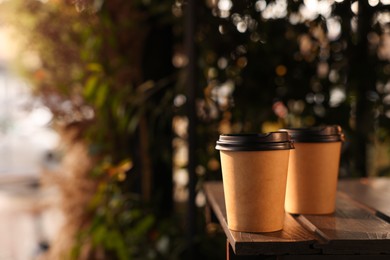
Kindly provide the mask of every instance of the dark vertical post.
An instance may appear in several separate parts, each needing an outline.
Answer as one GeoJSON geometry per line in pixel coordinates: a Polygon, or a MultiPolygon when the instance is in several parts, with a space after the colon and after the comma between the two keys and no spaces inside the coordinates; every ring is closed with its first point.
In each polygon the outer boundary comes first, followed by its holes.
{"type": "Polygon", "coordinates": [[[358,23],[358,34],[355,57],[356,59],[356,68],[357,91],[356,116],[356,137],[355,160],[357,173],[363,177],[368,175],[367,162],[367,145],[370,141],[369,137],[373,132],[374,121],[373,112],[373,104],[368,98],[368,93],[375,88],[375,77],[374,66],[370,62],[368,41],[367,36],[370,30],[373,17],[373,11],[366,0],[359,0],[358,23]]]}
{"type": "MultiPolygon", "coordinates": [[[[173,205],[173,199],[172,194],[173,188],[172,169],[172,155],[173,151],[172,142],[173,135],[172,130],[172,126],[173,110],[167,108],[164,112],[154,116],[154,122],[149,118],[145,120],[147,116],[141,119],[140,126],[146,120],[148,124],[144,128],[149,132],[147,137],[149,157],[144,164],[150,163],[149,170],[150,175],[149,181],[143,180],[143,182],[146,187],[141,190],[144,194],[145,188],[149,190],[148,194],[154,206],[160,217],[167,217],[172,213],[173,205]],[[159,152],[151,152],[151,147],[159,147],[159,152]]],[[[143,74],[143,79],[148,79],[165,84],[164,88],[154,93],[150,98],[150,103],[159,104],[163,100],[172,88],[174,83],[169,81],[174,73],[174,68],[172,64],[173,46],[173,40],[172,25],[168,24],[162,25],[160,19],[150,19],[149,24],[150,30],[147,37],[144,42],[144,47],[145,51],[142,58],[143,64],[142,68],[143,74]]]]}
{"type": "Polygon", "coordinates": [[[195,102],[196,96],[196,90],[198,83],[197,79],[196,54],[195,34],[196,28],[196,5],[195,0],[188,0],[185,9],[185,43],[188,62],[186,73],[187,73],[186,85],[187,99],[187,116],[189,121],[188,128],[188,163],[189,183],[188,187],[189,191],[187,218],[187,228],[189,257],[193,257],[195,252],[194,245],[194,239],[196,232],[196,214],[195,195],[196,175],[195,171],[196,165],[196,106],[195,102]]]}

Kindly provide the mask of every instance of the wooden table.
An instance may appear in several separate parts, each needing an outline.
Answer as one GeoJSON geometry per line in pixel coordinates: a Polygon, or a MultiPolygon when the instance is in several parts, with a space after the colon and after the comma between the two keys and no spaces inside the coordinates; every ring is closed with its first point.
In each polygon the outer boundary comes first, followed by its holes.
{"type": "Polygon", "coordinates": [[[375,178],[370,179],[351,179],[339,181],[336,203],[336,210],[334,214],[321,216],[311,215],[293,215],[286,213],[284,230],[270,233],[253,233],[230,231],[227,226],[226,212],[222,182],[208,182],[204,184],[204,191],[206,195],[209,209],[215,216],[222,227],[227,238],[227,259],[252,259],[255,255],[257,259],[311,259],[354,259],[358,260],[385,259],[390,259],[390,178],[375,178]]]}

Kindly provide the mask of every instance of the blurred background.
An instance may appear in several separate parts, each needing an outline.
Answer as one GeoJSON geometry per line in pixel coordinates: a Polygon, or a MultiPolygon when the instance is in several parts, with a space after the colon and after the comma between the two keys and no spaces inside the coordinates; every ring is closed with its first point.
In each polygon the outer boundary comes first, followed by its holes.
{"type": "Polygon", "coordinates": [[[390,176],[390,0],[256,0],[155,1],[151,0],[124,1],[114,0],[0,0],[0,259],[224,259],[226,240],[217,226],[205,222],[205,198],[201,185],[208,180],[221,180],[219,157],[214,144],[220,133],[267,132],[286,127],[302,127],[326,124],[339,124],[346,134],[340,169],[340,178],[390,176]]]}

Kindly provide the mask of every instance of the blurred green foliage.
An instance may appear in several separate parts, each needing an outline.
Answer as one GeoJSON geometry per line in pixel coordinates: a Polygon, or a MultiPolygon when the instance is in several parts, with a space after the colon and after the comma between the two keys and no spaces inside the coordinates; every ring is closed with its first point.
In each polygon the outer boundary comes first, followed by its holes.
{"type": "Polygon", "coordinates": [[[173,225],[171,189],[172,185],[170,135],[172,112],[171,107],[176,76],[171,64],[173,33],[171,29],[176,19],[170,15],[171,4],[164,2],[83,1],[21,1],[8,4],[15,15],[11,19],[25,37],[27,51],[39,57],[39,62],[33,66],[24,68],[25,75],[32,81],[35,92],[51,110],[54,116],[53,126],[62,129],[64,133],[77,130],[72,142],[84,141],[88,146],[94,166],[88,178],[93,179],[98,184],[94,198],[86,207],[86,219],[79,220],[81,229],[70,256],[73,259],[95,259],[101,257],[105,259],[149,259],[174,258],[183,251],[178,233],[181,227],[173,225]],[[157,35],[161,37],[156,41],[149,39],[157,35]]]}
{"type": "MultiPolygon", "coordinates": [[[[185,101],[177,101],[181,95],[186,95],[184,82],[186,59],[182,38],[185,30],[182,22],[185,3],[181,1],[85,1],[12,1],[13,10],[18,14],[16,23],[22,28],[33,50],[39,54],[40,63],[27,71],[37,93],[54,114],[56,126],[78,128],[77,138],[87,142],[95,166],[90,175],[99,184],[94,198],[86,209],[91,219],[85,222],[71,256],[77,260],[86,244],[99,253],[88,256],[102,255],[108,259],[176,259],[186,255],[182,224],[175,214],[172,199],[172,138],[172,121],[175,116],[185,116],[185,101]]],[[[389,140],[390,108],[390,68],[386,42],[389,36],[388,22],[381,22],[380,15],[389,13],[381,2],[372,7],[365,1],[325,1],[315,9],[308,1],[259,0],[255,1],[206,0],[198,3],[196,11],[197,27],[194,39],[198,48],[197,58],[199,86],[196,91],[198,123],[197,128],[198,192],[203,180],[221,179],[218,154],[214,147],[219,133],[273,131],[283,127],[298,127],[325,124],[341,124],[349,139],[344,148],[341,176],[358,174],[355,153],[360,153],[359,139],[367,146],[389,140]],[[363,11],[359,13],[352,6],[359,2],[363,11]]],[[[199,213],[199,235],[196,240],[200,257],[221,257],[214,247],[224,245],[223,238],[204,236],[204,224],[199,213]]],[[[379,170],[385,175],[389,168],[380,166],[379,170]]]]}

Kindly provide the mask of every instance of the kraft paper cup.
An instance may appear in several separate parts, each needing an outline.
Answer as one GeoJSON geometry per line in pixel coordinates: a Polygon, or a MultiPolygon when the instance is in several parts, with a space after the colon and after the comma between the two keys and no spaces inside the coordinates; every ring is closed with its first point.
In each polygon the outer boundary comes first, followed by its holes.
{"type": "Polygon", "coordinates": [[[290,150],[293,146],[287,133],[279,132],[273,132],[268,134],[226,135],[221,135],[216,147],[220,152],[223,182],[227,215],[228,228],[232,230],[246,232],[271,232],[283,229],[284,217],[284,205],[287,173],[290,150]]]}
{"type": "Polygon", "coordinates": [[[302,129],[283,129],[290,134],[293,141],[295,149],[290,154],[285,203],[285,210],[290,213],[299,214],[329,214],[335,212],[335,201],[337,185],[341,147],[344,137],[340,126],[326,126],[324,127],[318,127],[302,129]]]}

